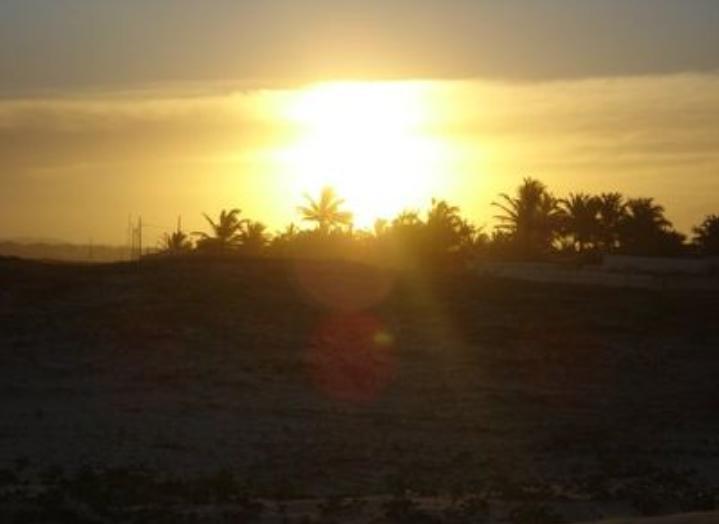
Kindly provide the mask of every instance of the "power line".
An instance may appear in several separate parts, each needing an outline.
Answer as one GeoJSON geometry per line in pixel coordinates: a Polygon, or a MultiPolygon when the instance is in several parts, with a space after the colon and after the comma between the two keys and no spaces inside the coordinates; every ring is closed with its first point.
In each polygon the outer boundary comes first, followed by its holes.
{"type": "MultiPolygon", "coordinates": [[[[144,221],[142,215],[138,215],[137,219],[134,221],[131,213],[128,217],[127,241],[128,243],[128,255],[130,260],[136,260],[140,259],[147,248],[144,248],[145,232],[148,228],[157,230],[172,231],[173,227],[169,226],[150,223],[144,221]]],[[[178,214],[176,227],[178,232],[182,230],[182,216],[178,214]]]]}

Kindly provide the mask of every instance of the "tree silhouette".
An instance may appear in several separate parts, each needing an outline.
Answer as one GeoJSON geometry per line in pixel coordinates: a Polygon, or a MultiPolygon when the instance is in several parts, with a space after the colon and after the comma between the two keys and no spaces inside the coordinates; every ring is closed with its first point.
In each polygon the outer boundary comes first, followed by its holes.
{"type": "Polygon", "coordinates": [[[426,225],[428,249],[434,258],[441,258],[440,263],[450,264],[469,253],[475,246],[475,242],[481,238],[481,230],[462,218],[459,207],[451,205],[446,201],[433,199],[431,207],[427,215],[426,225]]]}
{"type": "Polygon", "coordinates": [[[294,223],[291,223],[283,230],[275,235],[274,242],[288,242],[296,239],[300,235],[301,231],[294,223]]]}
{"type": "Polygon", "coordinates": [[[574,249],[581,253],[587,249],[596,247],[600,233],[600,224],[599,217],[601,205],[601,200],[597,197],[582,193],[570,193],[569,197],[560,201],[563,208],[563,233],[571,238],[574,249]]]}
{"type": "Polygon", "coordinates": [[[431,207],[427,214],[426,226],[427,230],[427,241],[440,251],[448,251],[459,244],[459,229],[462,221],[458,207],[454,206],[443,200],[432,199],[431,207]]]}
{"type": "Polygon", "coordinates": [[[672,223],[664,216],[664,208],[654,202],[653,198],[636,198],[627,200],[624,214],[618,225],[619,241],[621,251],[630,254],[647,256],[680,254],[683,250],[684,236],[672,229],[672,223]]]}
{"type": "Polygon", "coordinates": [[[598,220],[599,222],[598,240],[601,251],[605,253],[610,253],[618,248],[619,244],[620,225],[626,217],[626,205],[623,195],[617,192],[601,193],[598,198],[599,202],[598,220]]]}
{"type": "Polygon", "coordinates": [[[431,227],[434,226],[451,230],[456,230],[461,220],[460,209],[456,206],[450,205],[447,201],[443,200],[432,199],[431,203],[431,207],[427,215],[427,225],[431,227]]]}
{"type": "MultiPolygon", "coordinates": [[[[297,207],[303,220],[315,223],[317,228],[301,230],[293,224],[272,236],[263,223],[239,218],[240,209],[222,210],[217,221],[204,214],[211,228],[210,233],[198,232],[197,249],[241,249],[246,252],[295,257],[344,258],[419,269],[430,267],[459,267],[472,257],[485,256],[507,259],[535,260],[563,252],[584,253],[593,260],[600,253],[620,253],[649,256],[672,256],[686,253],[685,237],[674,229],[665,216],[663,207],[650,198],[625,199],[620,193],[604,193],[597,195],[571,193],[564,199],[557,199],[540,180],[525,178],[513,194],[502,193],[492,205],[502,212],[495,217],[500,221],[490,236],[462,215],[460,209],[445,200],[432,199],[430,208],[425,212],[405,210],[392,219],[380,219],[368,230],[352,229],[352,214],[343,209],[344,202],[331,187],[324,188],[316,200],[305,194],[307,205],[297,207]]],[[[694,230],[694,244],[700,253],[718,254],[719,215],[711,215],[694,230]]],[[[164,237],[162,247],[167,252],[180,252],[190,248],[191,243],[185,234],[179,231],[164,237]]]]}
{"type": "Polygon", "coordinates": [[[423,222],[418,212],[413,210],[405,210],[400,213],[392,222],[392,226],[395,228],[416,228],[422,226],[423,222]]]}
{"type": "MultiPolygon", "coordinates": [[[[424,219],[419,212],[412,210],[404,210],[391,221],[381,219],[375,222],[373,239],[380,262],[402,267],[422,268],[433,267],[456,267],[468,258],[477,246],[486,243],[487,237],[477,228],[461,216],[460,209],[444,200],[433,199],[424,219]]],[[[360,232],[359,238],[363,238],[360,232]]]]}
{"type": "Polygon", "coordinates": [[[242,248],[252,253],[259,253],[267,246],[270,240],[266,225],[258,221],[250,221],[248,220],[243,222],[240,233],[242,248]]]}
{"type": "Polygon", "coordinates": [[[331,187],[327,187],[322,190],[319,200],[314,200],[308,195],[304,195],[309,205],[305,206],[299,206],[298,210],[302,215],[303,221],[316,222],[318,231],[327,234],[333,227],[342,226],[347,226],[352,224],[353,216],[350,212],[343,211],[341,208],[345,202],[343,199],[339,198],[331,187]]]}
{"type": "Polygon", "coordinates": [[[496,227],[508,236],[512,242],[521,257],[532,258],[544,255],[551,251],[553,242],[556,238],[559,232],[563,215],[559,202],[547,189],[543,183],[535,179],[525,178],[514,197],[504,193],[500,194],[501,201],[491,203],[505,213],[495,216],[501,223],[496,227]]]}
{"type": "Polygon", "coordinates": [[[192,242],[188,235],[184,232],[178,229],[178,230],[172,233],[167,233],[162,237],[160,249],[163,253],[174,255],[189,252],[193,247],[192,242]]]}
{"type": "Polygon", "coordinates": [[[242,211],[236,208],[228,211],[222,210],[217,221],[213,221],[207,214],[203,214],[212,229],[212,233],[198,232],[192,233],[200,237],[196,246],[201,249],[224,250],[239,247],[242,243],[242,230],[243,226],[246,221],[238,218],[242,211]]]}
{"type": "Polygon", "coordinates": [[[719,215],[713,214],[706,217],[704,221],[698,226],[693,228],[694,237],[693,242],[701,254],[711,256],[719,256],[719,215]]]}
{"type": "Polygon", "coordinates": [[[270,247],[272,251],[279,255],[284,257],[296,254],[298,247],[304,233],[293,223],[291,223],[283,230],[276,233],[271,240],[270,247]]]}
{"type": "Polygon", "coordinates": [[[426,258],[425,224],[416,210],[405,210],[400,213],[391,221],[385,221],[375,225],[375,232],[377,240],[377,249],[381,259],[385,262],[404,267],[415,264],[417,260],[426,258]]]}

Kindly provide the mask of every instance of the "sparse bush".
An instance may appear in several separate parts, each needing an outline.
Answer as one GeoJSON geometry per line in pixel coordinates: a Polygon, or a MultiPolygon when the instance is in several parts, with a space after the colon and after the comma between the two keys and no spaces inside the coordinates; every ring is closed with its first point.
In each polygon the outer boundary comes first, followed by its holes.
{"type": "Polygon", "coordinates": [[[449,524],[481,524],[489,521],[490,515],[490,506],[488,500],[482,496],[474,495],[454,501],[454,503],[444,511],[444,521],[449,524]]]}
{"type": "Polygon", "coordinates": [[[343,497],[331,497],[318,505],[318,510],[323,522],[341,522],[351,517],[355,517],[359,515],[363,512],[366,505],[365,501],[354,499],[350,499],[343,497]]]}
{"type": "Polygon", "coordinates": [[[537,503],[525,503],[514,508],[510,511],[509,520],[512,524],[561,524],[565,520],[555,510],[545,504],[537,503]]]}
{"type": "Polygon", "coordinates": [[[406,495],[398,495],[383,504],[383,508],[385,517],[395,524],[412,524],[435,523],[441,522],[439,518],[422,509],[417,501],[406,495]]]}

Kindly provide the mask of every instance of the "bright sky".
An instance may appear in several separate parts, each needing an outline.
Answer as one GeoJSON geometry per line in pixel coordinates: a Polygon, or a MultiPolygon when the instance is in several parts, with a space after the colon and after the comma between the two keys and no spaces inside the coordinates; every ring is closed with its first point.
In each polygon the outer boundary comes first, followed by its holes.
{"type": "Polygon", "coordinates": [[[200,213],[236,206],[277,228],[297,218],[293,211],[303,192],[330,181],[346,195],[362,224],[405,207],[424,207],[432,195],[453,199],[480,223],[491,220],[489,204],[499,191],[510,191],[523,176],[532,175],[550,184],[557,192],[619,190],[631,195],[655,195],[683,231],[719,206],[719,2],[712,0],[508,0],[498,1],[442,0],[277,0],[257,1],[124,0],[3,0],[0,13],[0,237],[40,237],[122,243],[128,214],[140,214],[161,233],[181,214],[189,230],[202,227],[200,213]]]}

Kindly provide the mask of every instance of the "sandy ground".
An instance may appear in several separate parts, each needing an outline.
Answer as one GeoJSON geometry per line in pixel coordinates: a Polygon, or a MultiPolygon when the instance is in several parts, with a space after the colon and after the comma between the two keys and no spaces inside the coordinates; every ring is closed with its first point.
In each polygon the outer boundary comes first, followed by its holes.
{"type": "Polygon", "coordinates": [[[79,470],[141,470],[182,479],[203,478],[228,470],[243,489],[264,498],[324,500],[333,496],[363,497],[401,493],[428,497],[481,492],[508,511],[521,504],[549,505],[570,521],[703,509],[716,502],[719,479],[719,331],[717,294],[567,287],[457,276],[382,275],[337,264],[301,265],[275,261],[215,261],[106,266],[50,265],[0,261],[0,470],[29,484],[53,468],[69,478],[79,470]]]}
{"type": "Polygon", "coordinates": [[[605,520],[591,524],[716,524],[719,520],[719,513],[715,512],[704,512],[702,513],[683,514],[652,518],[629,518],[605,520]]]}

